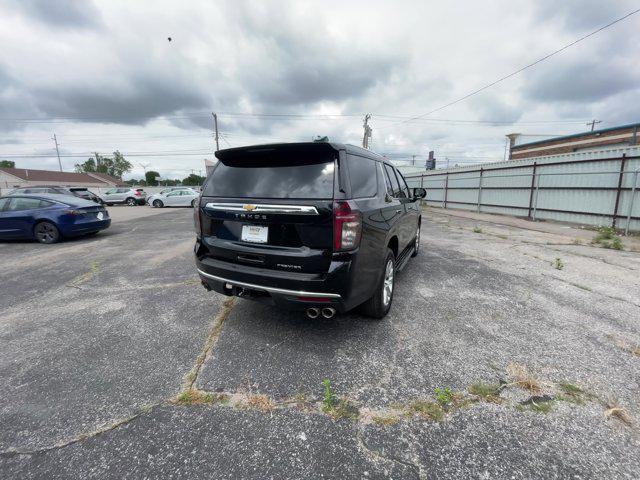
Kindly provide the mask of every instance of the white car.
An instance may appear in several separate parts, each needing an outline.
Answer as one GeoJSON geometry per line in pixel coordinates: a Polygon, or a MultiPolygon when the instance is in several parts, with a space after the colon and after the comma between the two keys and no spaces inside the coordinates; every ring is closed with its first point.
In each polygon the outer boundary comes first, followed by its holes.
{"type": "Polygon", "coordinates": [[[155,208],[159,208],[173,206],[183,206],[187,207],[189,206],[194,207],[200,194],[200,193],[192,189],[179,189],[181,190],[165,191],[152,195],[147,198],[147,203],[155,208]]]}

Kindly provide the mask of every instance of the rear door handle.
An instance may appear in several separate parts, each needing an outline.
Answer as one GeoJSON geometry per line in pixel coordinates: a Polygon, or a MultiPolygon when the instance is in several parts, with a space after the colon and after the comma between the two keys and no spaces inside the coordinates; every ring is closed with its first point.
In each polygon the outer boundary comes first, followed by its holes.
{"type": "Polygon", "coordinates": [[[401,209],[397,209],[396,212],[398,214],[402,213],[402,210],[401,209]]]}

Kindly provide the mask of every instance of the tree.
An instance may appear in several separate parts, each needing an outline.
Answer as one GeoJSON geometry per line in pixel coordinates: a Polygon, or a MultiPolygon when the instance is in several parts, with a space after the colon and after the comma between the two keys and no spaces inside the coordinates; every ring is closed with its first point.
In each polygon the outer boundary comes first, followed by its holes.
{"type": "Polygon", "coordinates": [[[0,167],[9,168],[15,168],[15,162],[6,160],[0,160],[0,167]]]}
{"type": "Polygon", "coordinates": [[[149,186],[157,186],[158,184],[156,177],[159,177],[160,175],[158,172],[154,171],[147,171],[145,174],[146,184],[149,186]]]}
{"type": "Polygon", "coordinates": [[[76,172],[81,173],[104,173],[117,178],[121,178],[124,173],[128,172],[132,169],[132,165],[124,157],[118,150],[113,153],[113,158],[103,156],[97,153],[82,164],[76,164],[75,167],[76,172]]]}
{"type": "Polygon", "coordinates": [[[182,181],[183,185],[190,186],[201,186],[204,182],[206,178],[195,174],[191,174],[182,181]]]}
{"type": "Polygon", "coordinates": [[[113,157],[111,160],[110,170],[106,173],[117,178],[121,178],[123,174],[129,172],[132,168],[132,164],[126,160],[120,152],[116,150],[113,153],[113,157]]]}
{"type": "Polygon", "coordinates": [[[96,162],[94,158],[89,158],[88,160],[83,163],[75,165],[75,171],[78,173],[94,173],[97,171],[96,168],[96,162]]]}

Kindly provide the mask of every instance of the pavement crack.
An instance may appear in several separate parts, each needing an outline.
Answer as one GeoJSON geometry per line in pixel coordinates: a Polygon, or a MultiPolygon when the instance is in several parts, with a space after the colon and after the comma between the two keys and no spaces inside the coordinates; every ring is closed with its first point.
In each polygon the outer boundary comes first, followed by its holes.
{"type": "Polygon", "coordinates": [[[359,449],[372,460],[374,464],[385,463],[390,463],[399,464],[406,467],[414,473],[416,478],[420,480],[428,478],[420,465],[397,457],[376,449],[367,444],[363,436],[363,432],[361,428],[357,428],[356,437],[359,449]]]}
{"type": "Polygon", "coordinates": [[[225,320],[227,319],[235,304],[235,297],[229,297],[223,304],[221,309],[214,320],[202,350],[196,359],[195,363],[189,372],[185,377],[182,389],[178,396],[194,389],[203,365],[206,360],[211,354],[220,336],[225,320]]]}
{"type": "Polygon", "coordinates": [[[55,444],[41,448],[31,449],[24,449],[10,448],[4,451],[0,452],[0,458],[10,458],[15,456],[28,455],[34,455],[46,453],[53,451],[62,449],[117,429],[134,421],[143,415],[148,413],[158,406],[164,403],[164,401],[149,405],[144,407],[134,414],[97,428],[89,432],[81,433],[69,439],[61,441],[55,444]]]}

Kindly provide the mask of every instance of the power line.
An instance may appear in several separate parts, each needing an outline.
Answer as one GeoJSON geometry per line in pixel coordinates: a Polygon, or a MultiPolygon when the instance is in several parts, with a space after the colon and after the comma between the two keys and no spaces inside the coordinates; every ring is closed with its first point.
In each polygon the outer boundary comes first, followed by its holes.
{"type": "Polygon", "coordinates": [[[639,12],[640,8],[633,11],[589,33],[566,45],[519,69],[473,91],[457,99],[423,114],[397,123],[406,123],[410,121],[417,120],[465,100],[481,92],[538,64],[594,35],[626,19],[639,12]]]}

